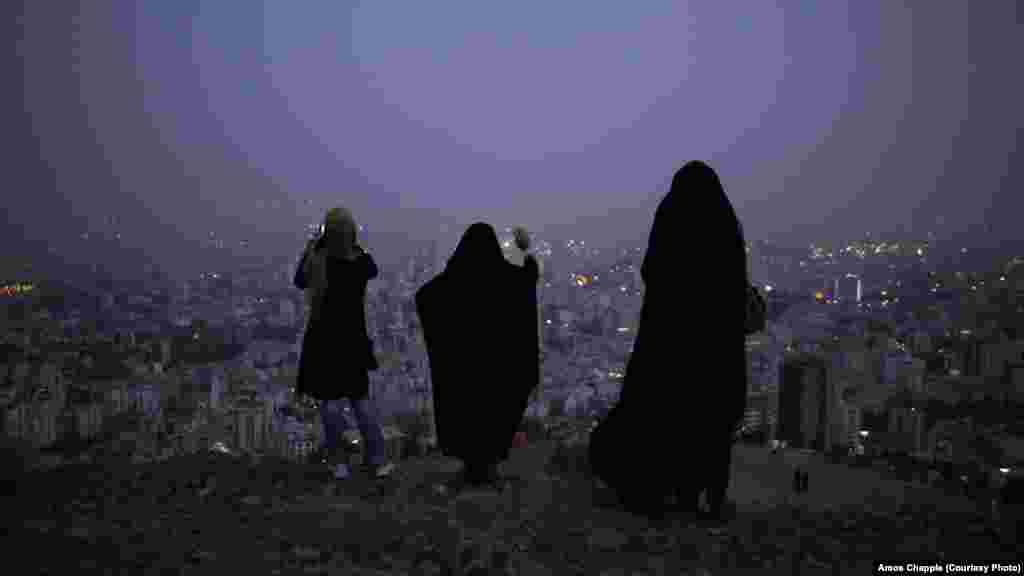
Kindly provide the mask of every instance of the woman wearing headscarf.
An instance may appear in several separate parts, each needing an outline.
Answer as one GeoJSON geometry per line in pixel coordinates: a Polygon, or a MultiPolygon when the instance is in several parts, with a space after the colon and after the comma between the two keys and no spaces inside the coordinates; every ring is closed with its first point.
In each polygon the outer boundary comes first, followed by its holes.
{"type": "MultiPolygon", "coordinates": [[[[522,267],[506,262],[494,228],[484,223],[476,223],[467,230],[443,272],[424,285],[416,294],[416,303],[429,356],[434,400],[435,425],[439,446],[445,454],[463,460],[463,480],[472,486],[497,481],[497,464],[508,458],[509,449],[526,408],[530,394],[539,382],[539,351],[536,292],[539,270],[536,260],[528,253],[522,267]]],[[[517,232],[516,241],[521,250],[529,249],[525,233],[517,232]]]]}
{"type": "Polygon", "coordinates": [[[350,212],[342,207],[327,211],[322,234],[310,241],[299,263],[294,280],[295,287],[305,290],[310,312],[301,352],[296,393],[318,400],[325,433],[325,451],[333,456],[338,456],[338,438],[343,426],[340,413],[332,403],[347,398],[352,406],[365,445],[367,465],[376,470],[378,477],[389,475],[394,467],[385,461],[384,442],[375,409],[369,399],[369,371],[378,368],[365,322],[365,297],[368,281],[378,276],[378,269],[372,257],[357,244],[357,227],[350,212]]]}
{"type": "Polygon", "coordinates": [[[670,190],[656,210],[641,273],[645,288],[638,332],[627,368],[619,403],[593,433],[589,452],[594,474],[615,489],[626,508],[643,515],[660,516],[673,492],[683,507],[696,511],[698,492],[706,489],[711,514],[719,513],[728,483],[734,425],[743,415],[747,385],[745,339],[747,280],[745,247],[736,215],[714,170],[700,161],[686,163],[674,176],[670,190]]]}

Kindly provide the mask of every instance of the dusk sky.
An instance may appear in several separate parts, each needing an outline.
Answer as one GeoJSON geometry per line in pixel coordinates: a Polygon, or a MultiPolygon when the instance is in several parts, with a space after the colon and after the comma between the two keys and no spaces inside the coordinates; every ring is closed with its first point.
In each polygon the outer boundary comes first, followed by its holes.
{"type": "Polygon", "coordinates": [[[602,245],[645,240],[656,204],[676,169],[690,159],[704,159],[718,171],[749,236],[790,244],[861,237],[865,231],[923,236],[932,229],[980,243],[1020,244],[1024,236],[1024,160],[1022,156],[1024,8],[1017,0],[681,1],[610,2],[594,0],[442,1],[425,2],[317,0],[85,0],[77,2],[25,1],[11,37],[19,38],[12,85],[25,90],[4,97],[6,126],[5,238],[68,250],[83,231],[104,227],[104,217],[117,216],[130,249],[174,269],[202,259],[198,242],[212,230],[278,254],[298,253],[303,227],[332,205],[347,205],[370,232],[370,248],[385,251],[403,238],[433,240],[447,223],[451,244],[472,221],[522,225],[551,239],[584,237],[602,245]]]}

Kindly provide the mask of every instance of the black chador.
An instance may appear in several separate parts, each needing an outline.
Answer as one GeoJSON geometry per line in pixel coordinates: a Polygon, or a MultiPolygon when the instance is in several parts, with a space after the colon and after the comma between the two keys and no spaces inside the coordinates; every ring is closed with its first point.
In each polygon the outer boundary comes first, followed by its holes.
{"type": "Polygon", "coordinates": [[[629,360],[619,403],[591,436],[590,457],[594,473],[616,489],[626,506],[646,514],[659,514],[673,492],[685,508],[694,508],[700,491],[706,491],[712,514],[720,513],[729,479],[733,430],[743,415],[747,388],[745,334],[748,288],[745,247],[739,223],[715,171],[702,162],[690,162],[676,173],[669,192],[657,208],[641,270],[645,291],[634,349],[629,360]]]}
{"type": "Polygon", "coordinates": [[[416,294],[416,304],[430,361],[436,428],[439,446],[445,454],[463,460],[467,480],[476,483],[492,479],[498,462],[507,459],[511,443],[528,404],[529,396],[539,383],[539,345],[537,319],[536,285],[539,275],[537,262],[528,255],[523,266],[516,266],[505,260],[494,229],[486,223],[476,223],[467,230],[443,272],[424,285],[416,294]]]}

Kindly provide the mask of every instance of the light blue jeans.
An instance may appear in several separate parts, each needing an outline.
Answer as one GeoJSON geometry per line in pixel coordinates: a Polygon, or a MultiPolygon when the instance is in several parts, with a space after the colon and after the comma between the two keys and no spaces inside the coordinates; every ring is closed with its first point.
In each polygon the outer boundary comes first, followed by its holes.
{"type": "MultiPolygon", "coordinates": [[[[365,460],[368,466],[375,467],[384,464],[386,457],[383,435],[379,423],[375,406],[367,396],[358,400],[348,400],[354,413],[358,428],[364,443],[363,451],[365,460]]],[[[330,451],[335,450],[339,445],[340,436],[349,426],[342,412],[344,400],[320,402],[319,408],[324,430],[324,449],[330,451]]]]}

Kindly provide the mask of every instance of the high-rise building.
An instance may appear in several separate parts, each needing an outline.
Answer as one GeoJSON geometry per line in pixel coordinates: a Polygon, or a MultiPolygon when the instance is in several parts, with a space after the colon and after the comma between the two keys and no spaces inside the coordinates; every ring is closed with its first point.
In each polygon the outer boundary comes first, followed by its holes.
{"type": "Polygon", "coordinates": [[[779,377],[782,357],[781,350],[778,346],[759,346],[748,351],[748,395],[753,395],[777,392],[779,387],[779,377]]]}
{"type": "Polygon", "coordinates": [[[280,309],[281,321],[283,325],[291,326],[295,325],[297,320],[297,307],[294,301],[288,297],[281,300],[280,309]]]}
{"type": "Polygon", "coordinates": [[[783,360],[779,393],[778,426],[778,438],[786,441],[794,447],[824,450],[831,444],[830,420],[832,407],[827,364],[821,356],[809,354],[789,356],[783,360]]]}
{"type": "Polygon", "coordinates": [[[160,363],[164,366],[170,366],[173,359],[172,356],[172,343],[170,338],[163,338],[160,342],[160,363]]]}
{"type": "Polygon", "coordinates": [[[863,295],[863,287],[861,278],[853,274],[847,274],[844,276],[835,278],[833,284],[831,296],[832,298],[842,302],[855,302],[860,303],[863,295]]]}
{"type": "Polygon", "coordinates": [[[1005,364],[1005,372],[1003,382],[1007,395],[1006,402],[1024,406],[1024,357],[1016,360],[1010,361],[1005,364]]]}

